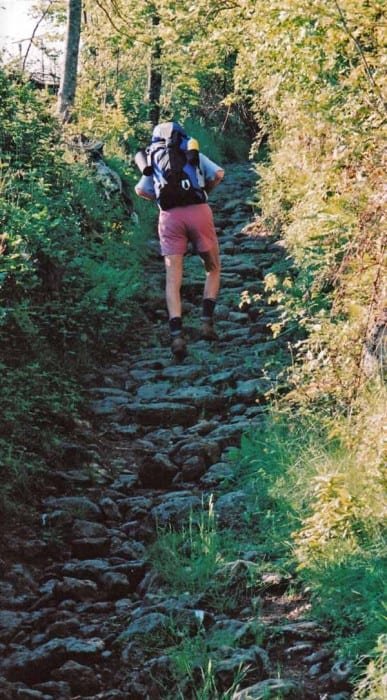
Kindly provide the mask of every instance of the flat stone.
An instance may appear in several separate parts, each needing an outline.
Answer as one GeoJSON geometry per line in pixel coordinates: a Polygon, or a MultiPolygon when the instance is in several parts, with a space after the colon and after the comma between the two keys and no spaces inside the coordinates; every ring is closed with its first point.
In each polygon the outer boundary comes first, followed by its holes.
{"type": "Polygon", "coordinates": [[[147,571],[147,565],[145,561],[139,560],[135,560],[133,561],[128,561],[127,563],[119,565],[114,568],[114,572],[123,573],[127,577],[128,583],[127,594],[134,593],[137,587],[143,579],[147,571]]]}
{"type": "Polygon", "coordinates": [[[102,513],[99,507],[89,499],[83,496],[65,496],[61,497],[50,497],[44,500],[44,506],[53,510],[65,510],[80,518],[88,520],[100,520],[102,517],[102,513]]]}
{"type": "Polygon", "coordinates": [[[201,483],[207,486],[214,486],[226,480],[233,480],[234,476],[234,468],[228,463],[223,462],[219,462],[211,466],[201,478],[201,483]]]}
{"type": "Polygon", "coordinates": [[[144,496],[134,496],[130,497],[127,497],[119,500],[118,504],[120,509],[120,511],[124,513],[125,517],[136,518],[146,516],[151,508],[153,504],[153,500],[144,496]]]}
{"type": "Polygon", "coordinates": [[[119,521],[121,516],[119,509],[115,501],[109,496],[102,497],[99,502],[99,505],[102,511],[106,518],[113,521],[119,521]]]}
{"type": "MultiPolygon", "coordinates": [[[[18,700],[48,700],[47,696],[42,693],[38,690],[30,688],[22,687],[19,686],[17,690],[17,696],[16,696],[18,700]]],[[[51,698],[48,699],[51,700],[51,698]]]]}
{"type": "Polygon", "coordinates": [[[222,395],[215,393],[211,388],[202,386],[192,386],[188,387],[182,387],[170,393],[170,398],[173,400],[184,401],[188,401],[198,407],[208,409],[217,410],[224,407],[225,399],[222,395]]]}
{"type": "Polygon", "coordinates": [[[15,634],[16,631],[24,625],[29,616],[28,613],[21,612],[17,612],[10,610],[0,610],[0,640],[5,642],[6,641],[15,634]]]}
{"type": "Polygon", "coordinates": [[[246,342],[249,336],[249,329],[246,325],[242,327],[228,329],[222,333],[222,341],[229,343],[236,343],[236,347],[240,347],[240,344],[246,342]],[[238,340],[240,342],[238,345],[238,340]]]}
{"type": "Polygon", "coordinates": [[[39,684],[35,687],[46,695],[56,700],[57,698],[63,700],[70,700],[71,694],[71,689],[69,684],[63,681],[47,681],[47,682],[39,684]]]}
{"type": "Polygon", "coordinates": [[[65,563],[62,569],[64,575],[75,578],[99,580],[101,574],[111,569],[112,565],[107,559],[94,559],[79,561],[78,560],[65,563]]]}
{"type": "Polygon", "coordinates": [[[142,425],[153,425],[157,426],[181,425],[186,426],[191,425],[196,421],[197,415],[197,407],[191,404],[181,403],[172,400],[169,402],[158,402],[147,404],[133,403],[125,406],[125,413],[142,425]]]}
{"type": "Polygon", "coordinates": [[[112,488],[127,493],[132,493],[134,485],[138,482],[138,478],[137,474],[131,474],[133,473],[125,474],[121,473],[116,480],[112,485],[112,488]]]}
{"type": "Polygon", "coordinates": [[[135,620],[120,634],[119,639],[121,641],[129,641],[136,638],[146,637],[150,635],[164,634],[170,623],[168,616],[157,612],[152,612],[140,616],[135,620]]]}
{"type": "Polygon", "coordinates": [[[76,485],[87,485],[92,483],[92,477],[90,472],[83,471],[78,469],[68,470],[67,471],[57,470],[51,475],[54,480],[61,480],[65,482],[76,485]]]}
{"type": "Polygon", "coordinates": [[[53,592],[57,600],[63,600],[68,598],[79,601],[84,601],[97,598],[98,590],[96,583],[88,579],[82,580],[70,577],[65,577],[64,579],[56,584],[53,592]]]}
{"type": "Polygon", "coordinates": [[[73,694],[85,696],[86,695],[90,696],[96,694],[100,689],[100,681],[97,677],[94,669],[74,661],[68,661],[59,668],[52,672],[52,677],[56,680],[66,682],[70,687],[73,694]]]}
{"type": "Polygon", "coordinates": [[[222,448],[231,445],[239,445],[241,435],[246,432],[250,432],[252,426],[250,421],[241,421],[231,424],[221,424],[214,430],[210,433],[210,437],[220,444],[222,448]]]}
{"type": "Polygon", "coordinates": [[[80,662],[87,662],[93,661],[100,656],[105,647],[104,641],[97,637],[86,639],[79,639],[74,637],[64,638],[66,652],[69,657],[80,662]]]}
{"type": "Polygon", "coordinates": [[[169,486],[177,472],[177,467],[171,461],[168,456],[161,453],[157,453],[153,455],[150,453],[140,466],[138,474],[141,484],[146,487],[151,488],[165,488],[169,486]]]}
{"type": "Polygon", "coordinates": [[[305,654],[305,652],[310,652],[313,650],[313,646],[311,642],[297,642],[297,643],[285,649],[285,655],[289,657],[305,654]]]}
{"type": "Polygon", "coordinates": [[[128,578],[125,574],[114,571],[108,571],[101,576],[101,582],[103,589],[104,597],[108,598],[109,600],[123,598],[129,594],[131,587],[128,578]]]}
{"type": "Polygon", "coordinates": [[[171,366],[164,369],[162,373],[162,377],[173,381],[176,380],[180,381],[185,380],[193,380],[202,374],[203,370],[202,366],[194,364],[194,365],[171,366]]]}
{"type": "Polygon", "coordinates": [[[301,686],[297,683],[286,679],[270,678],[262,681],[240,691],[235,692],[232,696],[231,700],[268,700],[271,698],[274,700],[279,697],[284,697],[289,698],[292,700],[300,700],[303,694],[301,686]]]}
{"type": "Polygon", "coordinates": [[[112,422],[107,430],[107,434],[112,434],[116,433],[125,437],[129,438],[138,435],[139,431],[139,426],[135,425],[122,425],[112,422]]]}
{"type": "MultiPolygon", "coordinates": [[[[307,663],[314,664],[323,661],[332,657],[334,653],[332,649],[322,648],[317,651],[315,651],[307,656],[304,656],[303,660],[307,663]]],[[[305,643],[300,643],[300,645],[309,646],[309,647],[312,645],[305,643]]]]}
{"type": "Polygon", "coordinates": [[[144,369],[135,369],[130,372],[130,375],[133,380],[138,383],[146,382],[150,381],[154,379],[158,376],[158,372],[144,369]]]}
{"type": "Polygon", "coordinates": [[[323,670],[323,666],[322,663],[316,663],[311,666],[308,670],[308,676],[311,678],[315,678],[321,675],[323,670]]]}
{"type": "Polygon", "coordinates": [[[165,526],[173,524],[179,524],[188,519],[189,516],[192,511],[200,509],[202,506],[202,502],[200,498],[192,494],[186,495],[183,493],[176,492],[168,495],[162,502],[151,510],[151,514],[155,522],[160,526],[165,526]]]}
{"type": "Polygon", "coordinates": [[[264,677],[267,673],[269,666],[269,658],[267,652],[260,647],[256,646],[252,646],[248,649],[239,649],[233,650],[231,656],[217,663],[214,669],[218,682],[223,690],[228,689],[232,684],[237,672],[243,672],[243,676],[244,682],[250,682],[258,677],[264,677]]]}
{"type": "Polygon", "coordinates": [[[241,517],[246,513],[248,497],[244,491],[239,490],[237,491],[227,493],[217,499],[215,503],[214,510],[217,517],[223,525],[231,526],[235,526],[240,523],[241,517]]]}
{"type": "Polygon", "coordinates": [[[231,311],[229,314],[229,320],[233,322],[234,323],[238,323],[245,324],[249,322],[249,318],[247,314],[242,312],[231,311]]]}
{"type": "Polygon", "coordinates": [[[100,523],[79,519],[75,519],[73,523],[72,530],[72,535],[77,538],[100,537],[106,537],[108,531],[106,527],[100,523]]]}
{"type": "Polygon", "coordinates": [[[239,198],[234,198],[223,204],[222,208],[222,212],[228,212],[236,210],[245,210],[250,209],[250,205],[246,204],[246,199],[243,197],[239,198]]]}
{"type": "Polygon", "coordinates": [[[32,650],[27,650],[18,651],[12,654],[4,661],[0,667],[7,679],[16,681],[21,680],[28,682],[39,682],[49,677],[52,670],[65,662],[68,658],[72,658],[76,660],[89,659],[94,659],[104,649],[104,642],[100,639],[81,640],[76,638],[70,637],[68,638],[55,638],[44,644],[32,650]]]}
{"type": "Polygon", "coordinates": [[[74,442],[64,441],[60,443],[61,461],[64,466],[72,468],[76,467],[80,467],[89,462],[93,457],[93,452],[83,445],[74,442]]]}
{"type": "Polygon", "coordinates": [[[54,637],[68,637],[78,632],[81,625],[80,620],[76,617],[72,617],[62,620],[60,619],[52,624],[46,629],[46,633],[49,638],[54,637]]]}
{"type": "Polygon", "coordinates": [[[238,381],[236,386],[235,395],[238,399],[243,400],[255,398],[265,392],[268,388],[268,383],[266,380],[254,379],[243,381],[238,381]]]}
{"type": "Polygon", "coordinates": [[[171,389],[171,383],[168,381],[155,381],[151,383],[143,384],[139,387],[137,391],[136,398],[140,401],[144,401],[148,402],[163,399],[167,396],[171,389]]]}
{"type": "Polygon", "coordinates": [[[287,624],[278,628],[278,633],[287,636],[303,639],[316,639],[314,640],[327,639],[329,635],[328,631],[316,622],[307,620],[305,621],[300,621],[287,624]]]}
{"type": "Polygon", "coordinates": [[[119,409],[123,406],[127,404],[129,400],[128,397],[118,396],[111,396],[98,400],[90,401],[89,408],[92,413],[97,416],[114,416],[119,415],[119,409]]]}
{"type": "Polygon", "coordinates": [[[220,385],[225,384],[229,384],[233,380],[235,372],[232,368],[231,370],[225,370],[211,374],[208,378],[209,383],[214,386],[220,384],[220,385]]]}
{"type": "Polygon", "coordinates": [[[289,586],[292,580],[290,576],[282,574],[278,572],[264,572],[261,577],[261,583],[265,590],[268,591],[278,593],[284,593],[289,586]]]}
{"type": "Polygon", "coordinates": [[[180,474],[183,481],[194,481],[198,479],[205,473],[206,469],[205,461],[203,457],[199,455],[194,455],[191,457],[186,459],[183,464],[181,470],[180,474]]]}

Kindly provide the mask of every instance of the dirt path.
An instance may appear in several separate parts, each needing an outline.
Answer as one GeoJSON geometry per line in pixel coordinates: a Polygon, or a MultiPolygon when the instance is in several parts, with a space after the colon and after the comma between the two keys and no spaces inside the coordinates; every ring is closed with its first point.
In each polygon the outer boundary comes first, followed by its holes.
{"type": "Polygon", "coordinates": [[[327,632],[306,618],[307,602],[301,593],[295,593],[294,582],[275,571],[261,574],[255,590],[247,583],[259,554],[241,549],[237,559],[218,571],[222,599],[216,600],[204,589],[200,592],[172,591],[148,559],[148,546],[157,538],[157,527],[173,534],[212,509],[217,532],[237,532],[246,512],[246,494],[234,484],[230,449],[239,445],[242,434],[259,424],[266,409],[267,392],[277,380],[278,364],[288,362],[288,336],[273,340],[270,325],[278,320],[276,308],[269,304],[261,281],[268,270],[289,267],[284,248],[252,224],[251,183],[253,176],[246,164],[229,166],[226,181],[213,198],[223,262],[222,289],[217,310],[217,328],[221,340],[211,345],[199,339],[200,306],[203,278],[199,258],[187,256],[184,289],[186,333],[189,339],[189,354],[182,364],[174,364],[170,355],[163,295],[163,266],[154,240],[146,270],[153,296],[127,353],[118,353],[115,362],[89,378],[90,420],[80,424],[62,447],[62,460],[54,469],[37,528],[23,527],[7,538],[7,558],[0,562],[0,698],[67,700],[81,697],[123,700],[181,698],[232,698],[236,700],[277,698],[348,699],[340,669],[332,668],[327,632]],[[212,684],[207,693],[198,694],[204,678],[199,663],[177,679],[171,648],[193,652],[198,640],[208,648],[212,639],[212,684]],[[228,692],[239,673],[240,687],[228,692]]]}

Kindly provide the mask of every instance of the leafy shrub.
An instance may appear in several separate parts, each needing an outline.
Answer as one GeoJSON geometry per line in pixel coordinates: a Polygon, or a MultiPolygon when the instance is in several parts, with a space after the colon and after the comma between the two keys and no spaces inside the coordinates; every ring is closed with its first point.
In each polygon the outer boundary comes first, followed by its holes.
{"type": "Polygon", "coordinates": [[[387,642],[386,635],[381,635],[373,652],[372,657],[367,666],[366,672],[364,676],[357,686],[354,695],[354,700],[383,700],[387,694],[387,677],[386,673],[387,651],[387,642]]]}
{"type": "MultiPolygon", "coordinates": [[[[28,452],[30,462],[43,464],[56,430],[60,433],[64,417],[74,415],[82,400],[82,391],[76,387],[81,370],[107,355],[109,348],[128,337],[135,305],[134,297],[142,288],[141,264],[146,252],[145,242],[153,221],[142,217],[141,225],[132,222],[119,198],[106,198],[104,190],[86,166],[74,161],[72,154],[65,151],[57,123],[50,115],[43,100],[22,80],[0,69],[0,135],[1,185],[0,220],[1,224],[0,315],[1,348],[0,355],[4,378],[0,392],[4,413],[0,434],[9,437],[7,449],[3,442],[5,468],[10,476],[28,452]]],[[[121,168],[132,184],[133,176],[122,162],[121,168]]]]}
{"type": "Polygon", "coordinates": [[[376,395],[362,394],[351,419],[320,413],[314,416],[288,413],[268,420],[263,429],[242,441],[239,463],[238,483],[244,483],[251,493],[256,493],[256,508],[260,519],[256,537],[262,551],[282,558],[283,563],[292,568],[295,559],[300,578],[306,583],[311,594],[314,615],[318,615],[336,629],[336,645],[342,652],[355,658],[370,651],[383,630],[383,599],[386,574],[384,537],[385,495],[383,433],[381,428],[384,418],[385,392],[376,395]]]}
{"type": "Polygon", "coordinates": [[[264,219],[269,227],[285,239],[298,268],[293,285],[287,291],[286,309],[307,329],[308,339],[299,348],[299,361],[296,365],[295,379],[298,400],[305,397],[306,385],[309,397],[333,398],[346,402],[354,399],[365,379],[365,358],[372,331],[383,317],[382,271],[385,242],[383,211],[385,200],[383,179],[384,137],[381,127],[385,114],[382,96],[383,44],[379,27],[384,13],[378,0],[360,5],[349,0],[343,0],[330,8],[319,0],[307,10],[302,0],[281,3],[272,0],[269,11],[265,3],[257,2],[243,28],[243,38],[235,71],[237,95],[250,95],[257,122],[261,125],[258,142],[266,132],[270,141],[270,162],[259,166],[261,202],[264,219]]]}

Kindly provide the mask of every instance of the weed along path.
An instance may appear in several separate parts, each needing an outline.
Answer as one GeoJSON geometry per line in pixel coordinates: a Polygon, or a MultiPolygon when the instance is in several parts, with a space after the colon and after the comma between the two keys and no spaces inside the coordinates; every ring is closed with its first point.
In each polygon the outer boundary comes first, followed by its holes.
{"type": "Polygon", "coordinates": [[[153,294],[131,349],[116,355],[115,362],[89,378],[90,420],[79,424],[63,447],[62,462],[53,468],[38,523],[9,534],[0,571],[0,697],[4,699],[64,700],[82,698],[111,700],[200,699],[266,700],[270,698],[341,700],[350,696],[345,690],[345,669],[334,665],[329,648],[329,633],[308,617],[308,601],[291,576],[281,572],[280,564],[260,538],[261,522],[255,506],[259,479],[252,486],[244,469],[253,448],[239,450],[242,436],[257,430],[268,410],[270,389],[279,385],[280,369],[289,362],[289,335],[272,336],[279,314],[263,281],[267,273],[288,274],[291,264],[281,243],[266,234],[253,219],[251,181],[253,176],[247,164],[229,165],[225,182],[213,196],[223,264],[222,287],[216,317],[220,341],[211,344],[199,339],[200,305],[203,277],[198,257],[188,255],[183,293],[189,354],[181,364],[171,362],[163,295],[164,271],[154,241],[146,272],[153,294]]]}

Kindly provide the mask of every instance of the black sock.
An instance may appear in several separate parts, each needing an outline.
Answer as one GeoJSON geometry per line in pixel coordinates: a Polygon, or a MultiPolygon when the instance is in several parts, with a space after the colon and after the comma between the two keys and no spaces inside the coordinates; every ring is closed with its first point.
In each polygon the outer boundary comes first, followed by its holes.
{"type": "Polygon", "coordinates": [[[169,326],[171,335],[174,336],[181,334],[182,330],[182,318],[180,317],[174,317],[170,319],[169,320],[169,326]]]}
{"type": "Polygon", "coordinates": [[[203,300],[202,311],[202,320],[207,321],[211,321],[213,316],[216,300],[214,299],[208,298],[204,298],[203,300]]]}

